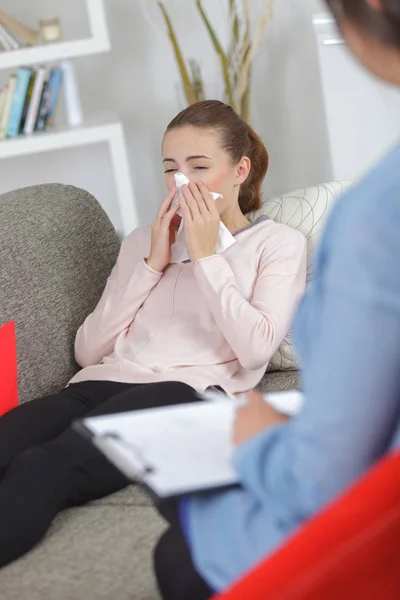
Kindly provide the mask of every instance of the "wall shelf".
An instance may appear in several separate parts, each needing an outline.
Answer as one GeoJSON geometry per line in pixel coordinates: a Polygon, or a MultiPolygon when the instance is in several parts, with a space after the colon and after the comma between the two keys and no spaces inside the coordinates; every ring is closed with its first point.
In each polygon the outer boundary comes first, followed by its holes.
{"type": "Polygon", "coordinates": [[[123,234],[127,235],[133,229],[138,226],[138,218],[136,211],[125,142],[123,127],[117,120],[103,119],[75,128],[67,128],[5,140],[0,142],[0,159],[10,159],[32,154],[58,151],[70,148],[95,144],[104,142],[108,144],[119,202],[119,206],[123,227],[123,234]]]}
{"type": "Polygon", "coordinates": [[[44,63],[60,61],[64,59],[85,56],[105,52],[109,50],[110,46],[105,40],[97,40],[93,38],[86,39],[67,42],[62,42],[46,45],[23,48],[17,50],[5,51],[0,53],[0,70],[17,68],[22,65],[27,66],[36,64],[39,65],[44,63]]]}
{"type": "MultiPolygon", "coordinates": [[[[73,128],[56,129],[40,133],[0,141],[0,159],[10,159],[33,154],[48,152],[59,151],[64,149],[106,142],[109,147],[124,235],[139,225],[131,179],[125,140],[122,124],[115,119],[97,119],[97,121],[87,122],[81,126],[73,128]]],[[[90,27],[91,37],[84,39],[30,47],[11,51],[0,52],[0,70],[20,67],[22,65],[34,65],[57,62],[69,58],[75,58],[110,51],[110,42],[104,5],[104,0],[85,0],[90,27]]]]}

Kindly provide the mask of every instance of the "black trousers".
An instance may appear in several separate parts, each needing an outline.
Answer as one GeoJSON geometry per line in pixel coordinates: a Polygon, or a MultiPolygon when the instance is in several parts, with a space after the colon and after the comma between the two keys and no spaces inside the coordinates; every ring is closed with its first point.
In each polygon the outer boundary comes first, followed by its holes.
{"type": "Polygon", "coordinates": [[[162,504],[159,508],[160,512],[170,525],[157,543],[154,554],[154,568],[159,589],[163,600],[209,600],[214,594],[207,584],[197,572],[193,563],[190,552],[180,526],[178,510],[178,503],[172,502],[162,504]]]}
{"type": "Polygon", "coordinates": [[[169,382],[141,385],[129,385],[120,383],[99,381],[74,384],[54,395],[31,401],[11,411],[0,419],[0,568],[32,549],[43,537],[58,512],[68,507],[75,506],[106,496],[127,486],[130,482],[97,451],[95,447],[79,436],[70,426],[74,420],[90,415],[97,415],[199,401],[195,391],[190,387],[180,382],[169,382]]]}

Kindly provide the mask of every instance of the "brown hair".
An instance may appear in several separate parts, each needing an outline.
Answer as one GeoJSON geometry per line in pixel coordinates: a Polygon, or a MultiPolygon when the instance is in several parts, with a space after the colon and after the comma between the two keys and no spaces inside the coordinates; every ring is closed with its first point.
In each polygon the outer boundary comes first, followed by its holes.
{"type": "Polygon", "coordinates": [[[178,114],[168,125],[166,133],[177,127],[190,126],[202,129],[210,128],[218,131],[221,137],[222,147],[230,156],[234,164],[238,163],[246,155],[251,161],[251,170],[245,182],[240,186],[239,199],[240,210],[245,214],[260,208],[262,201],[261,187],[268,168],[268,153],[261,139],[250,126],[239,117],[232,107],[217,100],[206,100],[191,105],[178,114]]]}
{"type": "Polygon", "coordinates": [[[383,43],[389,46],[393,46],[400,49],[400,0],[381,0],[382,10],[375,10],[364,0],[325,0],[328,6],[337,20],[339,27],[342,21],[347,19],[357,26],[361,27],[364,31],[369,33],[383,43]]]}

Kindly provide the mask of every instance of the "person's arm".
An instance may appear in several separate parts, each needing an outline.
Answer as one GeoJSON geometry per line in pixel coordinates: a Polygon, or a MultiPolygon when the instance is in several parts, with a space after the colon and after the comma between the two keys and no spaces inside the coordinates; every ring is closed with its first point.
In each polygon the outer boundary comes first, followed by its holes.
{"type": "Polygon", "coordinates": [[[194,267],[194,272],[199,285],[218,326],[243,368],[254,370],[261,368],[271,358],[289,329],[292,316],[300,297],[304,292],[306,276],[306,241],[300,233],[294,230],[282,227],[273,241],[274,249],[272,253],[266,250],[260,258],[259,271],[252,298],[248,302],[238,288],[235,273],[223,255],[213,255],[197,261],[194,267]]]}
{"type": "Polygon", "coordinates": [[[311,300],[315,323],[303,382],[306,399],[303,412],[288,424],[277,426],[257,435],[239,447],[235,455],[234,462],[242,482],[265,506],[271,501],[281,506],[283,527],[301,521],[345,488],[385,452],[396,429],[400,413],[400,285],[398,260],[400,247],[398,234],[399,212],[392,214],[386,201],[385,209],[375,213],[353,215],[353,220],[346,211],[344,220],[336,219],[340,227],[328,232],[333,248],[323,246],[320,253],[320,263],[311,300]]]}
{"type": "Polygon", "coordinates": [[[75,340],[75,357],[78,364],[83,367],[99,363],[103,357],[109,355],[113,350],[116,339],[121,332],[128,329],[134,319],[137,312],[151,291],[163,275],[149,267],[143,258],[145,251],[141,246],[144,242],[143,237],[143,230],[136,230],[124,240],[116,263],[109,277],[101,298],[95,309],[86,319],[78,331],[75,340]]]}

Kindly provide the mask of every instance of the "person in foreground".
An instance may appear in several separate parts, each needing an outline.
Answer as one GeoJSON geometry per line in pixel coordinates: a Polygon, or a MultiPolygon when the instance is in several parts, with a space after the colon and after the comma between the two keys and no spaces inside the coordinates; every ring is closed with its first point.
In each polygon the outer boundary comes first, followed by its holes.
{"type": "MultiPolygon", "coordinates": [[[[251,394],[247,405],[238,411],[233,438],[237,446],[233,461],[242,487],[218,493],[185,498],[179,505],[179,511],[164,511],[172,524],[158,543],[155,553],[155,570],[164,600],[203,600],[224,589],[276,549],[301,525],[360,476],[377,460],[400,444],[400,147],[399,143],[380,164],[337,203],[328,221],[319,250],[314,279],[300,306],[295,321],[295,341],[302,364],[302,385],[306,400],[302,413],[289,422],[280,416],[256,394],[251,394]]],[[[400,0],[327,0],[350,47],[370,71],[387,81],[400,86],[400,0]]]]}
{"type": "Polygon", "coordinates": [[[269,360],[288,331],[294,310],[305,288],[306,244],[301,233],[262,217],[250,224],[245,214],[261,206],[261,186],[268,167],[268,154],[258,135],[236,115],[232,108],[218,101],[206,101],[185,109],[169,125],[163,140],[162,152],[168,196],[161,206],[151,228],[138,228],[123,242],[119,256],[99,303],[77,332],[75,347],[76,360],[83,368],[60,393],[24,404],[0,418],[0,566],[5,565],[30,549],[40,540],[59,511],[109,494],[126,486],[129,482],[70,427],[71,422],[86,415],[96,415],[189,402],[199,401],[198,393],[216,385],[233,394],[248,391],[256,385],[263,375],[269,360]],[[171,264],[171,251],[180,221],[179,207],[183,216],[185,240],[189,261],[171,264]],[[215,254],[221,220],[237,241],[221,254],[215,254]],[[191,182],[182,189],[179,205],[172,206],[175,195],[174,174],[181,171],[191,182]],[[209,191],[223,195],[215,202],[209,191]]]}

